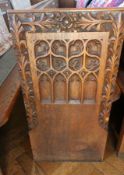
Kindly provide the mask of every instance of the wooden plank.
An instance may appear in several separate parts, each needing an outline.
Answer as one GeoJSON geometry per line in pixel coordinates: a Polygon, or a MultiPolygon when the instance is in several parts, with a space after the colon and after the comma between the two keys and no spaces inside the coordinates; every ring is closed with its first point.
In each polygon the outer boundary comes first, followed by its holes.
{"type": "Polygon", "coordinates": [[[116,168],[114,169],[117,169],[119,171],[123,174],[124,172],[124,160],[117,157],[118,156],[114,153],[106,159],[106,162],[112,166],[116,168]]]}
{"type": "Polygon", "coordinates": [[[19,164],[23,169],[26,175],[44,175],[44,173],[41,168],[37,165],[38,164],[33,161],[33,159],[27,154],[26,153],[22,154],[19,158],[18,156],[17,160],[19,164]]]}
{"type": "MultiPolygon", "coordinates": [[[[76,175],[89,175],[93,172],[94,168],[94,166],[92,164],[88,163],[82,163],[75,169],[77,170],[73,171],[73,174],[76,175]]],[[[70,175],[70,174],[69,173],[69,175],[70,175]]]]}
{"type": "Polygon", "coordinates": [[[22,146],[18,146],[14,149],[13,149],[7,153],[3,153],[5,154],[0,156],[5,157],[6,157],[6,163],[9,164],[14,161],[17,157],[21,156],[25,151],[23,147],[22,146]]]}
{"type": "Polygon", "coordinates": [[[73,162],[64,162],[66,163],[62,163],[60,167],[59,167],[52,173],[50,174],[53,175],[69,175],[73,173],[81,164],[82,163],[75,162],[71,163],[73,162]]]}
{"type": "MultiPolygon", "coordinates": [[[[9,143],[10,141],[13,145],[13,148],[15,146],[15,149],[10,150],[10,148],[6,147],[5,151],[8,152],[9,150],[10,154],[5,153],[2,157],[3,157],[4,162],[3,160],[4,165],[6,163],[5,169],[6,175],[32,175],[31,172],[30,169],[32,169],[32,167],[39,167],[37,168],[39,172],[37,172],[33,174],[34,175],[42,175],[42,170],[44,174],[45,175],[83,175],[86,171],[86,175],[111,175],[115,174],[118,175],[118,174],[120,170],[121,175],[123,175],[124,174],[123,167],[123,160],[120,160],[116,157],[115,152],[113,155],[113,147],[111,146],[111,142],[108,143],[109,149],[107,149],[107,156],[104,164],[102,163],[103,162],[97,163],[103,167],[97,167],[92,164],[92,163],[68,162],[63,163],[61,162],[55,162],[49,163],[51,162],[35,163],[31,163],[34,162],[32,158],[30,158],[31,156],[31,152],[28,156],[26,152],[30,148],[28,144],[29,144],[28,138],[24,141],[22,136],[21,138],[19,132],[14,139],[18,141],[20,138],[20,142],[25,142],[17,147],[13,141],[13,137],[10,137],[9,143]],[[24,143],[27,147],[26,151],[23,146],[24,143]],[[107,170],[106,172],[106,167],[108,169],[112,167],[113,167],[112,170],[107,170]],[[93,170],[92,172],[92,168],[93,166],[93,170]],[[41,174],[39,173],[41,171],[41,174]]],[[[11,127],[10,134],[11,132],[12,136],[16,129],[19,130],[17,129],[21,130],[20,125],[16,125],[13,121],[13,125],[11,125],[11,127]]],[[[7,137],[6,139],[6,140],[1,143],[6,145],[7,141],[7,137]]],[[[14,113],[18,119],[19,118],[17,114],[14,113]]],[[[20,106],[20,111],[22,110],[22,106],[20,106]]],[[[1,140],[1,135],[0,137],[0,142],[1,140]]],[[[4,168],[1,165],[2,169],[4,168]]],[[[7,136],[9,139],[9,135],[7,136]]],[[[0,159],[1,161],[1,157],[0,155],[0,159]]],[[[25,135],[23,132],[24,136],[26,136],[25,135]]]]}
{"type": "Polygon", "coordinates": [[[105,175],[123,175],[121,172],[111,165],[105,161],[104,162],[94,163],[92,163],[96,168],[97,169],[105,175]]]}
{"type": "Polygon", "coordinates": [[[51,175],[55,170],[59,168],[62,164],[61,162],[42,162],[44,163],[37,162],[37,163],[41,168],[41,170],[42,168],[44,172],[49,175],[50,174],[51,175]]]}
{"type": "Polygon", "coordinates": [[[89,175],[103,175],[105,174],[96,169],[94,169],[92,173],[89,175]]]}
{"type": "Polygon", "coordinates": [[[0,118],[0,127],[6,123],[8,121],[11,111],[12,110],[18,96],[20,89],[20,80],[18,75],[17,66],[15,66],[4,82],[0,88],[0,115],[1,113],[0,118]]]}
{"type": "Polygon", "coordinates": [[[3,168],[3,173],[7,175],[26,175],[22,168],[18,163],[16,160],[8,164],[7,165],[5,168],[4,170],[3,168]]]}

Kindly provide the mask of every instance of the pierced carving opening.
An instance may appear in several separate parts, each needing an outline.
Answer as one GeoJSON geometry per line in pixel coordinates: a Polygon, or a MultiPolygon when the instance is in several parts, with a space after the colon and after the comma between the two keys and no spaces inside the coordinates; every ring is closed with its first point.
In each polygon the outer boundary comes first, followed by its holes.
{"type": "Polygon", "coordinates": [[[69,65],[70,69],[72,69],[74,71],[80,70],[82,68],[83,64],[83,56],[78,57],[73,58],[69,61],[69,65]]]}
{"type": "Polygon", "coordinates": [[[86,49],[89,54],[99,56],[100,57],[101,56],[101,52],[102,46],[100,41],[98,40],[90,40],[87,44],[87,48],[86,49]]]}
{"type": "Polygon", "coordinates": [[[85,63],[87,65],[85,65],[88,70],[91,71],[98,71],[100,64],[100,62],[98,58],[89,56],[86,56],[85,63]]]}
{"type": "Polygon", "coordinates": [[[51,83],[49,77],[47,75],[43,74],[40,79],[40,83],[39,87],[40,91],[40,98],[42,103],[51,103],[51,83]]]}
{"type": "Polygon", "coordinates": [[[54,55],[59,56],[64,56],[65,58],[66,54],[66,45],[64,41],[60,40],[55,40],[52,44],[51,49],[54,55]]]}
{"type": "Polygon", "coordinates": [[[22,40],[26,40],[26,38],[25,31],[21,31],[19,35],[19,39],[22,40]]]}
{"type": "Polygon", "coordinates": [[[66,101],[66,80],[63,75],[59,74],[55,77],[54,82],[54,102],[57,103],[65,103],[66,101]]]}
{"type": "Polygon", "coordinates": [[[45,57],[37,59],[36,63],[37,67],[40,71],[47,71],[50,67],[50,56],[46,56],[48,57],[45,57]]]}
{"type": "Polygon", "coordinates": [[[60,71],[64,70],[66,67],[66,61],[62,58],[57,57],[53,56],[52,57],[52,65],[55,70],[60,71]]]}
{"type": "Polygon", "coordinates": [[[35,44],[34,50],[35,52],[35,57],[38,57],[41,56],[39,57],[46,56],[49,54],[49,46],[47,42],[43,40],[39,41],[38,40],[35,44]]]}
{"type": "Polygon", "coordinates": [[[87,76],[84,82],[84,94],[83,95],[84,99],[83,103],[88,103],[86,104],[91,103],[95,103],[96,101],[97,87],[97,82],[96,77],[92,74],[91,74],[87,76]]]}
{"type": "Polygon", "coordinates": [[[76,40],[72,41],[69,43],[69,57],[70,57],[82,54],[84,48],[83,43],[83,41],[79,40],[74,41],[76,40]]]}
{"type": "Polygon", "coordinates": [[[21,52],[25,54],[24,55],[28,54],[25,44],[21,43],[20,46],[21,52]]]}
{"type": "Polygon", "coordinates": [[[74,76],[73,74],[69,80],[69,90],[68,88],[69,96],[69,103],[76,104],[81,103],[81,97],[82,85],[80,77],[76,74],[74,74],[74,76]]]}

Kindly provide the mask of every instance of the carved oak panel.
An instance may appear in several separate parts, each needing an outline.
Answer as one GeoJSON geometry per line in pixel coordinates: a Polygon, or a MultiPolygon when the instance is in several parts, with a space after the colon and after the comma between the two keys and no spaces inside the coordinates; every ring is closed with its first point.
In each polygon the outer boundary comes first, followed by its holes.
{"type": "Polygon", "coordinates": [[[29,56],[31,67],[31,72],[33,77],[35,77],[33,84],[35,84],[34,92],[36,96],[39,103],[46,104],[60,103],[67,104],[91,104],[93,103],[100,104],[101,100],[103,84],[104,75],[108,45],[106,44],[108,41],[109,33],[105,32],[97,33],[99,32],[92,33],[88,33],[58,33],[57,34],[51,33],[42,33],[44,34],[36,33],[26,33],[28,52],[29,50],[29,56]],[[50,74],[49,72],[54,72],[54,74],[50,74]],[[64,72],[69,72],[69,75],[64,72]],[[85,72],[85,75],[82,73],[85,72]]]}
{"type": "Polygon", "coordinates": [[[124,35],[124,9],[121,9],[84,9],[80,10],[70,9],[56,9],[37,11],[39,10],[25,11],[10,11],[9,15],[11,30],[13,34],[18,57],[19,69],[22,80],[22,86],[29,124],[29,128],[33,130],[29,132],[33,154],[35,160],[99,160],[103,159],[107,137],[107,133],[105,129],[107,129],[109,120],[109,115],[111,108],[113,96],[115,92],[116,76],[117,76],[119,61],[124,35]]]}

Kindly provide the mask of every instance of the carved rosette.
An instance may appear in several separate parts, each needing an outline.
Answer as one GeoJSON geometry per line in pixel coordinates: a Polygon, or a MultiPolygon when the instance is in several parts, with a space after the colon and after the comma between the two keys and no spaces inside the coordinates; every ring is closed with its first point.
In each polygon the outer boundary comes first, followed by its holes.
{"type": "MultiPolygon", "coordinates": [[[[102,128],[107,128],[109,119],[109,115],[111,107],[112,101],[112,97],[114,93],[117,73],[118,69],[120,53],[122,45],[123,39],[124,26],[123,21],[124,21],[123,16],[123,11],[119,11],[113,10],[109,11],[105,10],[83,11],[82,10],[70,11],[66,10],[54,11],[48,12],[47,10],[40,12],[27,12],[23,13],[15,12],[10,12],[9,17],[11,29],[14,37],[14,43],[18,52],[18,59],[22,81],[22,85],[27,113],[28,114],[31,128],[33,128],[37,123],[36,105],[35,105],[31,74],[30,73],[30,67],[28,51],[26,43],[26,39],[25,36],[26,32],[45,32],[43,33],[52,32],[109,32],[108,55],[105,71],[104,87],[103,88],[101,106],[100,110],[99,123],[102,128]]],[[[61,59],[56,57],[54,64],[54,70],[48,70],[48,73],[53,77],[56,73],[57,69],[62,70],[66,77],[71,75],[70,70],[66,69],[63,57],[65,55],[61,55],[61,59]],[[60,61],[62,63],[60,66],[60,61]]],[[[70,69],[74,70],[80,69],[80,65],[83,64],[76,57],[71,60],[70,69]]],[[[87,61],[87,69],[91,70],[96,68],[95,66],[99,64],[97,57],[93,60],[87,61]]],[[[48,69],[49,61],[49,55],[46,55],[46,61],[42,60],[41,67],[38,67],[39,70],[43,69],[46,70],[48,69]]],[[[85,76],[86,72],[82,70],[80,70],[81,76],[85,76]]],[[[60,49],[59,54],[62,48],[64,43],[60,42],[60,49]]],[[[73,51],[73,45],[77,43],[72,43],[71,47],[73,51]]],[[[54,44],[53,51],[57,49],[54,49],[55,45],[54,44]]],[[[74,51],[71,56],[76,53],[74,51]]],[[[89,48],[92,43],[89,43],[89,48]]],[[[93,49],[92,53],[96,52],[93,49]]],[[[56,56],[59,53],[55,53],[56,56]]],[[[45,55],[46,50],[44,50],[45,55]]],[[[88,56],[87,60],[90,58],[88,56]]]]}

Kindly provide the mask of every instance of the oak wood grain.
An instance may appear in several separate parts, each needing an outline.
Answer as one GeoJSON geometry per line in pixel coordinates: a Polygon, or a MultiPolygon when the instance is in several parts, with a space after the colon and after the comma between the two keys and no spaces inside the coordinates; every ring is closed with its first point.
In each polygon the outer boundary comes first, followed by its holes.
{"type": "Polygon", "coordinates": [[[107,156],[102,164],[102,162],[96,163],[95,161],[94,163],[88,162],[49,162],[35,162],[32,157],[31,148],[30,149],[29,138],[25,135],[27,135],[27,131],[23,132],[23,129],[27,124],[25,120],[26,116],[24,112],[23,113],[20,118],[20,111],[25,111],[24,110],[24,106],[20,103],[21,99],[19,97],[18,101],[18,105],[17,105],[13,108],[19,109],[12,113],[11,118],[11,124],[9,121],[4,127],[4,131],[0,128],[0,133],[2,132],[2,134],[0,134],[0,145],[7,148],[1,158],[1,155],[0,158],[0,163],[1,163],[4,174],[9,175],[32,175],[31,172],[33,172],[33,175],[39,175],[43,174],[44,172],[44,175],[73,175],[71,174],[78,175],[112,175],[114,174],[119,175],[123,175],[123,164],[124,160],[122,159],[117,158],[116,153],[116,152],[112,143],[111,140],[107,143],[107,156]],[[8,139],[12,146],[10,147],[6,147],[7,142],[8,139]],[[22,123],[23,127],[20,124],[20,119],[22,123]],[[15,128],[17,132],[14,136],[15,130],[15,128]],[[36,170],[35,172],[34,174],[34,170],[36,170]],[[37,174],[40,172],[41,174],[37,174]],[[22,130],[22,132],[19,131],[22,130]],[[39,168],[34,168],[37,167],[39,168]]]}
{"type": "Polygon", "coordinates": [[[25,104],[27,111],[30,138],[34,159],[35,161],[52,160],[67,160],[103,160],[107,138],[107,132],[110,112],[114,94],[119,63],[119,59],[121,51],[124,33],[123,24],[123,17],[124,9],[109,9],[112,13],[108,13],[108,9],[64,9],[51,9],[22,11],[9,12],[11,30],[13,34],[18,53],[18,61],[20,64],[20,69],[22,81],[22,86],[25,104]]]}
{"type": "Polygon", "coordinates": [[[0,115],[1,113],[0,118],[0,126],[4,125],[9,119],[10,114],[15,103],[19,93],[20,89],[20,81],[18,73],[17,66],[15,66],[4,82],[1,86],[0,89],[0,115]],[[8,88],[9,86],[9,90],[8,88]]]}

